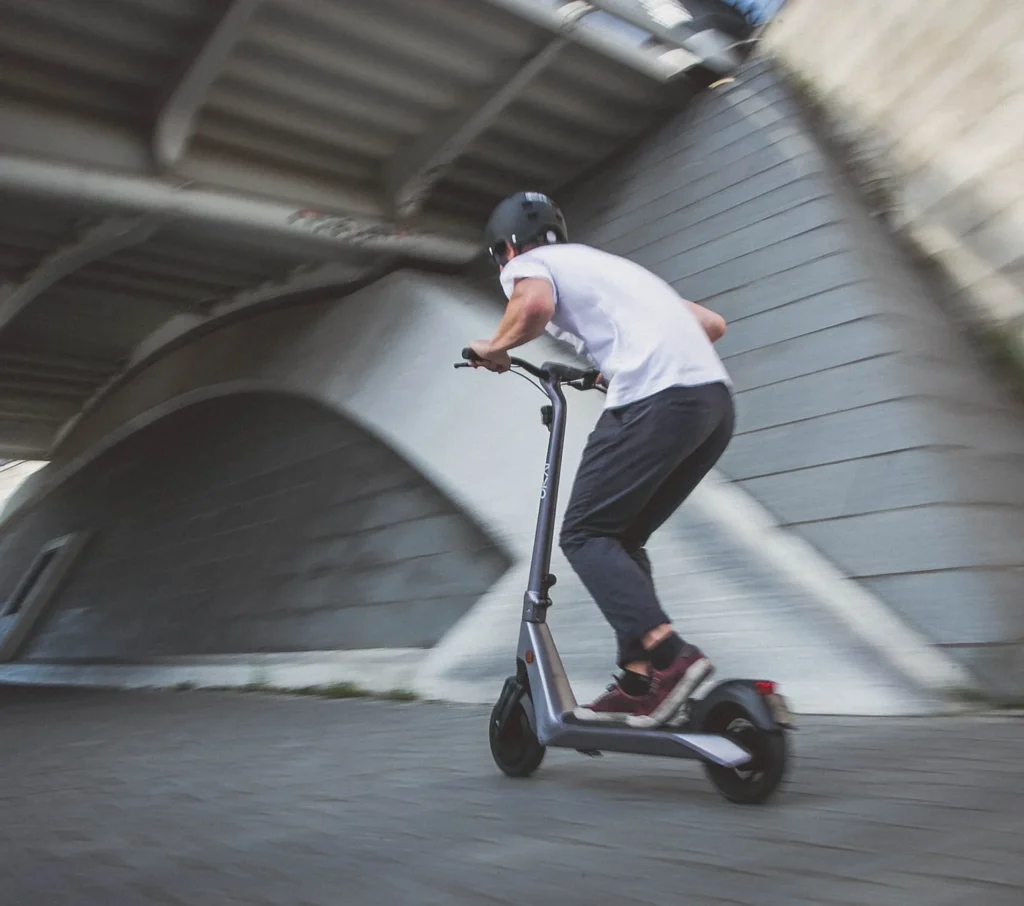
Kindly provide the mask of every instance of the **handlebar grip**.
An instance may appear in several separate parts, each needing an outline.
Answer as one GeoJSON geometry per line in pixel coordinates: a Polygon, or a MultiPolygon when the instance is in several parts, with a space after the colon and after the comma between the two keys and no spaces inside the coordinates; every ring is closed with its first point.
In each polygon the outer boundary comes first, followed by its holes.
{"type": "Polygon", "coordinates": [[[467,347],[462,349],[461,355],[464,360],[468,362],[476,361],[478,357],[474,351],[469,347],[467,347]]]}

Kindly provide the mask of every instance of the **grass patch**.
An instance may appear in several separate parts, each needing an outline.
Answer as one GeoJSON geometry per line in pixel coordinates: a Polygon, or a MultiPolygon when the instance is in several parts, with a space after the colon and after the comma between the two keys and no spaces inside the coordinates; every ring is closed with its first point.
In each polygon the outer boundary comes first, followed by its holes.
{"type": "Polygon", "coordinates": [[[420,700],[415,692],[403,689],[397,689],[379,693],[372,692],[350,682],[341,682],[324,685],[295,688],[274,687],[264,682],[254,682],[240,686],[198,687],[191,683],[181,683],[174,687],[174,691],[189,691],[194,690],[205,691],[255,693],[312,697],[328,699],[370,699],[399,702],[412,702],[420,700]]]}
{"type": "MultiPolygon", "coordinates": [[[[1011,392],[1018,402],[1024,403],[1024,344],[1021,339],[1013,335],[1011,325],[1003,328],[976,329],[974,332],[975,340],[984,355],[995,369],[1003,376],[1011,392]]],[[[1017,326],[1018,330],[1024,335],[1024,328],[1017,326]]]]}
{"type": "Polygon", "coordinates": [[[408,690],[396,689],[381,695],[380,698],[391,701],[408,702],[417,701],[419,698],[417,694],[408,690]]]}
{"type": "Polygon", "coordinates": [[[981,707],[992,707],[992,700],[985,696],[983,692],[978,689],[970,687],[960,687],[949,690],[949,696],[952,700],[968,706],[981,707]]]}
{"type": "MultiPolygon", "coordinates": [[[[342,699],[365,698],[371,697],[371,693],[352,683],[342,682],[321,686],[317,686],[294,690],[297,694],[332,699],[342,699]]],[[[279,690],[285,693],[289,690],[279,690]]]]}
{"type": "Polygon", "coordinates": [[[957,688],[950,691],[950,696],[953,700],[969,707],[976,711],[987,712],[1017,712],[1024,711],[1024,695],[1000,695],[995,693],[987,694],[983,691],[975,688],[957,688]]]}
{"type": "MultiPolygon", "coordinates": [[[[418,696],[409,690],[397,689],[379,693],[369,691],[352,683],[343,682],[328,685],[295,690],[299,694],[331,699],[344,699],[363,698],[402,702],[418,701],[418,696]]],[[[278,690],[284,692],[289,690],[278,690]]]]}

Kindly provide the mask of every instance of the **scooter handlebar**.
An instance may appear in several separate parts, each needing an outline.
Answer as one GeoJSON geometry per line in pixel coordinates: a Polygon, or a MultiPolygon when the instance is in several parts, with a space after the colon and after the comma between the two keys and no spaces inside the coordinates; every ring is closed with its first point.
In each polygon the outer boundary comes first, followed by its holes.
{"type": "MultiPolygon", "coordinates": [[[[605,388],[597,383],[597,378],[601,375],[595,370],[584,370],[559,363],[546,363],[544,367],[538,367],[527,361],[516,357],[510,357],[512,366],[520,369],[541,380],[553,378],[559,382],[569,384],[579,390],[597,389],[604,392],[605,388]]],[[[461,354],[464,361],[454,364],[456,368],[471,367],[471,363],[477,361],[478,357],[471,348],[465,347],[461,354]]]]}

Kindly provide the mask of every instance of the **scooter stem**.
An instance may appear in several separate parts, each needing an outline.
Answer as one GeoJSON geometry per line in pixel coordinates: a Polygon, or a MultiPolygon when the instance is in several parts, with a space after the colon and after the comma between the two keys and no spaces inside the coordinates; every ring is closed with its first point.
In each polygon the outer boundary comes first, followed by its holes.
{"type": "Polygon", "coordinates": [[[546,612],[551,603],[548,593],[551,586],[550,565],[566,423],[566,401],[558,379],[544,365],[546,375],[541,383],[551,402],[551,406],[542,410],[542,417],[549,428],[549,440],[540,497],[540,501],[527,589],[524,599],[523,618],[524,622],[545,623],[546,612]]]}

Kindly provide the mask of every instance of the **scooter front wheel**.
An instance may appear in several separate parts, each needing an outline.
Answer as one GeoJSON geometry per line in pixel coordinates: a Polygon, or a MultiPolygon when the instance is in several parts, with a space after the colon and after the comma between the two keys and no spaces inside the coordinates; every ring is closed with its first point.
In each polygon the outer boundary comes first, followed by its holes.
{"type": "Polygon", "coordinates": [[[710,715],[701,731],[725,736],[751,754],[751,761],[734,769],[705,762],[704,768],[709,778],[722,795],[731,802],[742,804],[758,804],[764,802],[775,792],[785,775],[788,758],[787,735],[781,730],[766,730],[758,727],[744,710],[737,705],[717,707],[710,715]]]}
{"type": "Polygon", "coordinates": [[[528,777],[541,765],[546,749],[539,741],[531,727],[522,702],[517,702],[503,723],[500,715],[501,701],[492,710],[490,718],[489,735],[490,747],[493,759],[501,771],[511,777],[528,777]]]}

